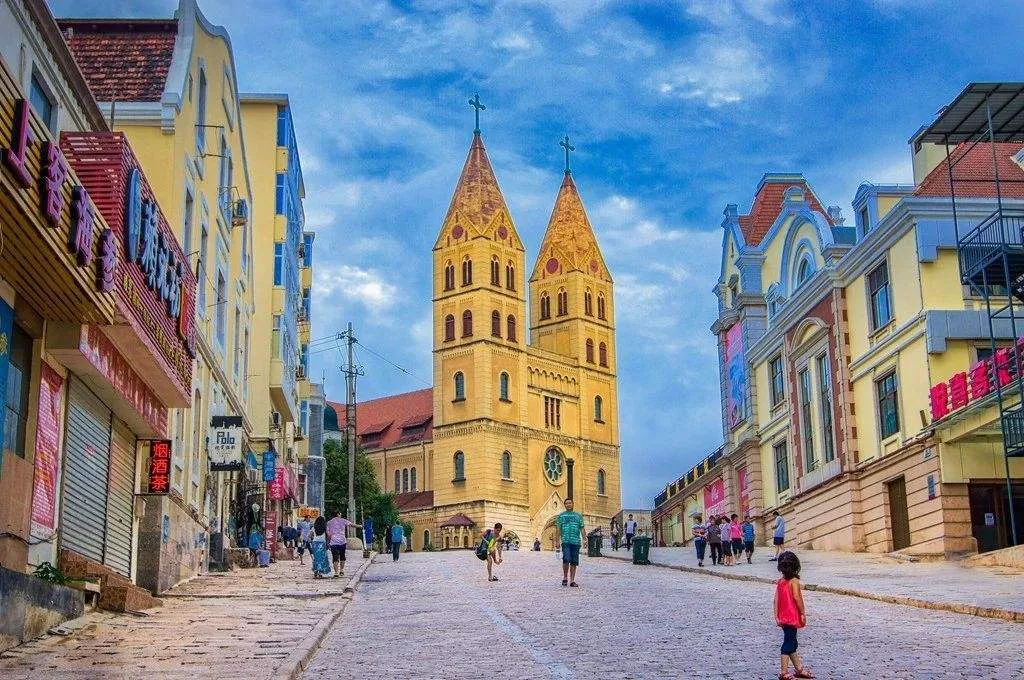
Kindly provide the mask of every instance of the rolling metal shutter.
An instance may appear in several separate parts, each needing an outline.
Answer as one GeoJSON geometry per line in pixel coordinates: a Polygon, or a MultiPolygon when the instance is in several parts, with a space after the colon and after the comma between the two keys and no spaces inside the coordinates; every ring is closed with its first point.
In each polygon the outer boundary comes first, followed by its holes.
{"type": "Polygon", "coordinates": [[[108,469],[109,465],[111,413],[99,399],[79,380],[69,376],[65,442],[63,491],[62,495],[60,535],[62,548],[69,549],[97,562],[103,562],[106,515],[108,469]]]}
{"type": "Polygon", "coordinates": [[[133,506],[135,486],[136,440],[133,432],[123,423],[115,418],[113,422],[106,509],[105,549],[103,563],[126,577],[131,577],[133,523],[133,506]]]}

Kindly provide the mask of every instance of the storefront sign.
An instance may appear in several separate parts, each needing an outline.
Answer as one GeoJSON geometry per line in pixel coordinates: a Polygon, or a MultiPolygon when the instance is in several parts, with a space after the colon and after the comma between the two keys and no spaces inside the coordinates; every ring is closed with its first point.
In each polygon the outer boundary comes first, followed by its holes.
{"type": "Polygon", "coordinates": [[[276,468],[275,478],[268,482],[267,490],[269,500],[282,500],[286,498],[285,479],[285,472],[286,468],[276,468]]]}
{"type": "Polygon", "coordinates": [[[750,509],[749,496],[749,487],[746,467],[739,469],[737,473],[738,481],[740,504],[740,518],[746,518],[749,514],[750,509]]]}
{"type": "MultiPolygon", "coordinates": [[[[972,365],[969,370],[954,374],[949,380],[932,386],[929,393],[932,422],[936,422],[974,401],[995,393],[997,381],[1000,388],[1012,383],[1016,375],[1016,370],[1013,347],[997,348],[993,358],[980,361],[972,365]]],[[[1024,354],[1024,337],[1020,337],[1016,344],[1019,353],[1024,354]]]]}
{"type": "Polygon", "coordinates": [[[278,537],[278,519],[276,510],[269,510],[265,512],[264,521],[264,531],[266,547],[273,556],[276,552],[277,543],[278,537]]]}
{"type": "Polygon", "coordinates": [[[165,494],[170,492],[170,476],[172,449],[171,440],[152,440],[149,473],[149,492],[156,494],[165,494]]]}
{"type": "Polygon", "coordinates": [[[269,483],[275,481],[276,477],[276,454],[272,451],[263,452],[262,465],[262,480],[269,483]]]}
{"type": "Polygon", "coordinates": [[[300,516],[308,519],[313,520],[320,516],[320,511],[318,508],[306,506],[299,507],[298,513],[300,516]]]}
{"type": "Polygon", "coordinates": [[[134,371],[129,363],[117,350],[109,339],[95,326],[82,326],[79,349],[89,362],[109,383],[114,390],[158,433],[162,434],[166,433],[167,419],[167,409],[149,388],[144,380],[134,371]]]}
{"type": "Polygon", "coordinates": [[[34,476],[32,510],[32,535],[38,538],[50,538],[55,528],[56,498],[60,443],[61,416],[64,380],[45,360],[41,365],[34,467],[34,476]]]}
{"type": "Polygon", "coordinates": [[[211,421],[211,428],[209,434],[208,455],[212,471],[239,470],[243,468],[242,451],[242,443],[244,436],[242,416],[212,416],[211,421]]]}
{"type": "Polygon", "coordinates": [[[720,477],[704,487],[704,504],[705,512],[708,516],[723,514],[727,509],[727,501],[724,490],[724,480],[720,477]]]}

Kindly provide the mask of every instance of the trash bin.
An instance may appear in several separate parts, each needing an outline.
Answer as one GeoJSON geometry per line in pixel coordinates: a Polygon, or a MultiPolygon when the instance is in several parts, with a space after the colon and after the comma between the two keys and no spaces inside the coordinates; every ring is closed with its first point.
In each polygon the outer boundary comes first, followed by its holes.
{"type": "Polygon", "coordinates": [[[592,533],[587,535],[587,557],[601,557],[602,534],[592,533]]]}
{"type": "Polygon", "coordinates": [[[633,538],[632,544],[633,554],[632,563],[638,565],[646,565],[650,564],[649,559],[650,537],[639,536],[633,538]]]}

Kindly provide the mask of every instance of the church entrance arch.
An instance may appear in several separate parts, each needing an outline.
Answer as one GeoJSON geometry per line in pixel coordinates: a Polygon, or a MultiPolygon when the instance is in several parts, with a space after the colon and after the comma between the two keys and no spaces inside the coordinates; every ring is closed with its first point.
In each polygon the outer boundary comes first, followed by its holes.
{"type": "Polygon", "coordinates": [[[519,537],[514,531],[508,530],[503,531],[503,537],[507,543],[510,548],[515,550],[519,550],[521,546],[519,537]]]}

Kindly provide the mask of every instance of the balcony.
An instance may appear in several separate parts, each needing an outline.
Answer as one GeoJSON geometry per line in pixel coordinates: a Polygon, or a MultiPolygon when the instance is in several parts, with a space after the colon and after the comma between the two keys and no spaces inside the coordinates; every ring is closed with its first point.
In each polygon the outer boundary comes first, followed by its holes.
{"type": "Polygon", "coordinates": [[[270,373],[269,388],[273,408],[281,414],[282,423],[295,422],[297,414],[294,373],[286,375],[289,371],[282,360],[272,359],[270,363],[270,373]]]}
{"type": "Polygon", "coordinates": [[[1024,276],[1024,212],[1004,210],[993,212],[960,238],[958,249],[961,274],[963,280],[979,288],[1016,282],[1024,276]],[[1006,259],[1006,266],[1004,270],[1004,254],[1006,259]]]}

